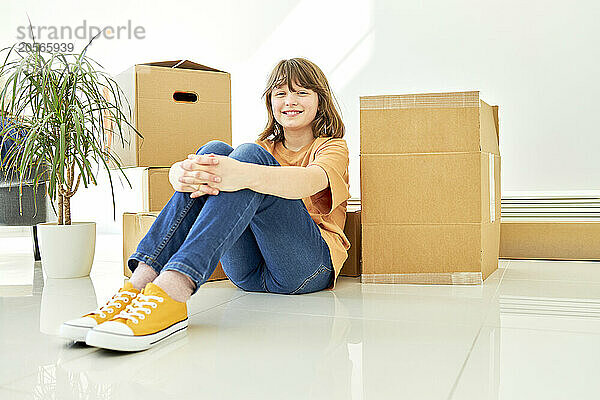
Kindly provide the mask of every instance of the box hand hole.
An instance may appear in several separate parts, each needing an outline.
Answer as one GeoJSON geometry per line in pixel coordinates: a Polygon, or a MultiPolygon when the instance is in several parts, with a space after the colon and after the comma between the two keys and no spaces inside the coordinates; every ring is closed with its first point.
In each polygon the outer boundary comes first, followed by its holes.
{"type": "Polygon", "coordinates": [[[178,91],[174,92],[173,97],[174,101],[179,102],[190,103],[194,103],[198,101],[198,96],[197,94],[192,92],[187,92],[178,91]]]}

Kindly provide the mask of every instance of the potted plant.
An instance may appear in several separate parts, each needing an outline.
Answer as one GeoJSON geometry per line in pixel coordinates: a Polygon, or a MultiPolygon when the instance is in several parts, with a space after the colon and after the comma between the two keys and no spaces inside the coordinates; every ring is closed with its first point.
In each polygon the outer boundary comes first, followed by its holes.
{"type": "Polygon", "coordinates": [[[91,184],[97,184],[98,169],[102,166],[106,169],[110,181],[113,200],[113,213],[115,209],[114,193],[111,172],[108,162],[112,162],[132,187],[121,167],[121,161],[112,154],[106,143],[108,137],[117,134],[124,146],[124,132],[129,126],[138,136],[143,137],[130,123],[131,109],[124,93],[98,62],[86,56],[86,51],[99,34],[92,38],[80,53],[44,53],[34,39],[32,45],[17,50],[15,45],[0,50],[0,55],[7,53],[0,68],[0,77],[5,83],[0,92],[0,116],[10,119],[13,128],[0,130],[1,143],[10,138],[15,144],[0,162],[0,166],[18,175],[21,196],[23,182],[31,175],[35,177],[34,189],[40,179],[47,181],[47,191],[58,220],[37,225],[42,267],[49,278],[72,278],[90,275],[95,250],[96,222],[72,222],[71,217],[71,199],[77,191],[81,182],[86,188],[91,184]]]}

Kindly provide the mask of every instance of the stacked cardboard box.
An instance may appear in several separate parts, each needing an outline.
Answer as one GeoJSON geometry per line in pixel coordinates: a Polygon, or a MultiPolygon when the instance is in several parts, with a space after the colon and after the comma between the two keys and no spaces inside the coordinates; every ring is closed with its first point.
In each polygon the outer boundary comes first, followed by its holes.
{"type": "MultiPolygon", "coordinates": [[[[108,149],[120,162],[137,195],[123,214],[123,258],[125,276],[131,275],[126,263],[160,211],[168,202],[174,191],[168,179],[169,168],[175,162],[186,159],[188,154],[196,152],[199,147],[212,140],[220,140],[232,144],[231,122],[230,73],[185,60],[137,64],[114,78],[123,90],[132,110],[132,125],[142,134],[142,139],[131,129],[124,129],[122,142],[109,118],[105,119],[105,142],[108,149]]],[[[225,275],[219,265],[209,280],[224,279],[225,275]]],[[[116,168],[115,163],[109,162],[111,168],[116,168]]]]}
{"type": "Polygon", "coordinates": [[[497,269],[500,233],[500,156],[498,142],[498,106],[493,107],[480,100],[478,92],[448,93],[361,97],[361,146],[362,268],[362,282],[371,283],[479,284],[497,269]]]}
{"type": "Polygon", "coordinates": [[[213,140],[220,140],[231,144],[231,118],[230,77],[229,73],[185,60],[178,60],[135,65],[114,78],[124,92],[132,108],[133,114],[133,125],[142,134],[142,139],[131,130],[126,130],[124,140],[130,144],[123,146],[119,137],[114,132],[117,128],[109,123],[106,132],[106,143],[113,155],[118,157],[122,166],[143,167],[169,167],[174,163],[181,160],[207,142],[213,140]]]}

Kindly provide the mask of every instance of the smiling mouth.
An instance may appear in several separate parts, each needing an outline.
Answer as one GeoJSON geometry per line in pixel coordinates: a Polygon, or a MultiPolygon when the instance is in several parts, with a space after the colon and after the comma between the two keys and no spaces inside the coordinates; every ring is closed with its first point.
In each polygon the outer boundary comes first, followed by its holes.
{"type": "Polygon", "coordinates": [[[302,111],[284,111],[286,112],[281,112],[285,115],[290,116],[294,116],[298,115],[302,113],[302,111]]]}

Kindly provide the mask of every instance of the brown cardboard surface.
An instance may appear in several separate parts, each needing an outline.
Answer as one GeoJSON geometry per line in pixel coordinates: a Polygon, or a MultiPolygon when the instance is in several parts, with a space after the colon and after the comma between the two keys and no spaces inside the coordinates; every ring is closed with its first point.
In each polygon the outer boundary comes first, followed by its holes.
{"type": "Polygon", "coordinates": [[[501,226],[500,219],[496,219],[494,223],[485,223],[480,226],[482,227],[481,234],[481,267],[483,280],[487,279],[498,268],[500,233],[501,226]]]}
{"type": "Polygon", "coordinates": [[[479,99],[479,92],[413,94],[413,95],[361,97],[361,142],[362,272],[362,282],[391,283],[475,284],[481,282],[497,269],[499,248],[501,200],[498,107],[489,105],[479,99]]]}
{"type": "Polygon", "coordinates": [[[355,277],[360,276],[361,272],[361,215],[360,206],[347,206],[346,221],[345,220],[344,233],[350,242],[351,246],[348,252],[348,256],[340,272],[340,276],[350,276],[355,277]]]}
{"type": "Polygon", "coordinates": [[[158,66],[171,68],[175,68],[197,70],[202,70],[220,72],[225,72],[220,70],[197,63],[187,60],[174,60],[172,61],[166,61],[152,62],[141,64],[142,65],[158,66]]]}
{"type": "Polygon", "coordinates": [[[476,135],[478,131],[478,108],[449,108],[440,110],[434,109],[420,109],[416,110],[408,109],[392,110],[361,110],[361,121],[369,121],[361,125],[361,153],[368,154],[424,153],[449,151],[456,152],[479,151],[479,139],[476,135]],[[402,132],[402,140],[398,140],[398,132],[402,132]],[[375,135],[380,140],[372,140],[375,135]],[[461,130],[460,134],[456,134],[457,130],[461,130]]]}
{"type": "Polygon", "coordinates": [[[481,153],[470,153],[407,154],[389,155],[379,155],[361,154],[361,190],[363,223],[407,223],[482,222],[482,199],[481,173],[481,153]],[[382,174],[381,170],[389,173],[382,174]]]}
{"type": "Polygon", "coordinates": [[[480,147],[482,152],[490,153],[500,156],[499,150],[498,119],[498,106],[493,107],[482,101],[480,101],[480,106],[479,110],[480,116],[480,137],[481,145],[480,147]]]}
{"type": "Polygon", "coordinates": [[[198,102],[203,103],[215,103],[228,104],[230,101],[230,83],[229,74],[225,72],[166,68],[159,66],[136,65],[137,81],[136,93],[138,98],[160,100],[171,102],[176,105],[181,103],[174,102],[172,98],[174,91],[179,91],[192,92],[198,95],[198,102]]]}
{"type": "MultiPolygon", "coordinates": [[[[228,73],[187,61],[178,60],[135,65],[114,78],[122,88],[132,108],[133,116],[132,124],[143,136],[142,140],[129,129],[124,132],[125,146],[117,134],[113,134],[107,129],[107,145],[124,166],[170,167],[174,162],[185,159],[188,154],[195,152],[205,143],[212,140],[219,140],[231,144],[231,120],[230,77],[228,73]],[[173,95],[177,92],[191,93],[197,96],[195,102],[176,101],[173,95]]],[[[111,161],[110,166],[116,167],[111,161]]]]}
{"type": "MultiPolygon", "coordinates": [[[[139,243],[149,230],[159,213],[158,211],[156,212],[142,213],[123,213],[123,256],[124,276],[131,277],[132,273],[127,264],[127,260],[135,251],[139,243]]],[[[227,279],[227,277],[222,269],[220,261],[215,270],[208,281],[227,279]]]]}
{"type": "Polygon", "coordinates": [[[500,246],[500,257],[518,259],[546,259],[569,260],[600,260],[600,222],[564,222],[512,221],[508,222],[502,221],[501,225],[500,246]]]}
{"type": "Polygon", "coordinates": [[[483,265],[481,248],[482,224],[473,224],[389,225],[376,224],[363,226],[362,283],[416,283],[439,284],[480,284],[483,279],[483,265]]]}
{"type": "Polygon", "coordinates": [[[481,224],[362,224],[363,241],[363,274],[380,273],[420,273],[424,272],[441,273],[457,271],[466,272],[477,272],[481,270],[481,254],[480,250],[481,236],[481,224]]]}
{"type": "Polygon", "coordinates": [[[361,107],[361,154],[386,154],[456,152],[473,152],[480,151],[493,153],[499,156],[497,120],[497,109],[479,100],[479,92],[455,92],[448,93],[372,96],[364,96],[360,97],[361,107]]]}
{"type": "Polygon", "coordinates": [[[168,202],[175,192],[169,180],[169,168],[147,168],[144,170],[143,183],[143,190],[142,194],[144,203],[143,204],[143,210],[139,211],[148,211],[161,210],[168,202]]]}
{"type": "Polygon", "coordinates": [[[497,106],[492,106],[494,118],[494,120],[496,131],[496,135],[498,143],[499,145],[499,117],[498,113],[499,111],[499,107],[497,106]]]}
{"type": "Polygon", "coordinates": [[[403,154],[395,155],[361,155],[360,161],[361,175],[366,178],[361,180],[361,191],[363,202],[362,218],[364,223],[446,223],[491,222],[492,217],[499,218],[501,209],[500,198],[500,157],[484,153],[470,153],[403,154]],[[494,189],[490,189],[490,157],[493,157],[494,189]],[[379,171],[402,171],[402,173],[379,174],[379,171]],[[495,212],[490,211],[493,203],[495,212]]]}

